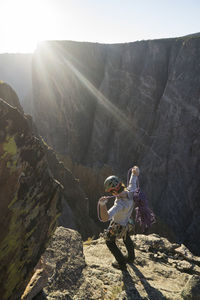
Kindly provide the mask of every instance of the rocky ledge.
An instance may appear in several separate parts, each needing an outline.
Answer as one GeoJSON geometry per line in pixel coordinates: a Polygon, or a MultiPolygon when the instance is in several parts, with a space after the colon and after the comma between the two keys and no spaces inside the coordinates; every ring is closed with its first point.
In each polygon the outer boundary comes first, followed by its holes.
{"type": "MultiPolygon", "coordinates": [[[[193,255],[185,246],[169,242],[168,240],[155,234],[147,235],[137,235],[132,237],[136,250],[136,256],[135,263],[127,265],[127,271],[122,271],[114,269],[111,265],[113,258],[106,246],[102,237],[96,240],[89,240],[83,243],[79,234],[74,230],[58,227],[45,253],[42,258],[43,265],[39,267],[24,293],[23,299],[32,299],[39,300],[46,299],[50,300],[57,299],[137,299],[149,299],[153,300],[162,299],[199,299],[200,291],[200,258],[193,255]]],[[[119,241],[120,246],[124,252],[125,250],[123,243],[119,241]]]]}

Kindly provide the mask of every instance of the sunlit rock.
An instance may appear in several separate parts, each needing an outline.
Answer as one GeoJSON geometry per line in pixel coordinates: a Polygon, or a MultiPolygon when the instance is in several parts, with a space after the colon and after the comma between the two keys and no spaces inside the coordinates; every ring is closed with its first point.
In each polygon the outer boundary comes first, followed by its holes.
{"type": "MultiPolygon", "coordinates": [[[[33,284],[37,273],[41,272],[39,268],[26,290],[27,299],[33,289],[37,290],[38,295],[34,299],[38,300],[45,299],[81,299],[131,299],[135,300],[146,299],[169,299],[173,300],[190,299],[198,299],[200,267],[199,263],[192,264],[187,259],[183,260],[182,256],[177,256],[175,249],[180,245],[171,244],[168,240],[157,235],[150,235],[146,237],[142,235],[133,236],[132,238],[136,249],[136,258],[133,264],[128,264],[126,272],[114,269],[111,264],[114,259],[105,244],[105,241],[101,238],[96,240],[88,239],[86,242],[82,243],[80,236],[76,231],[58,227],[43,257],[46,263],[43,266],[43,272],[51,266],[53,273],[49,274],[48,281],[42,285],[42,280],[38,275],[38,283],[33,284]],[[144,252],[149,246],[151,240],[151,248],[144,252]]],[[[126,252],[125,247],[121,240],[117,242],[125,255],[126,252]]],[[[44,274],[43,281],[46,278],[44,274]]]]}

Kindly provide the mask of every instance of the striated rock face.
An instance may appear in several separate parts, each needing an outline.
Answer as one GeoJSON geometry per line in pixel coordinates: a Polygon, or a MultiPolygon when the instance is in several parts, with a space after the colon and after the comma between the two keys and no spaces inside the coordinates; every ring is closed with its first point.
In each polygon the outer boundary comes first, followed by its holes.
{"type": "Polygon", "coordinates": [[[63,163],[58,160],[53,150],[49,147],[45,147],[46,158],[47,158],[49,168],[54,178],[55,178],[62,184],[63,188],[63,194],[61,206],[62,206],[61,213],[59,220],[59,225],[70,228],[78,230],[81,234],[82,238],[85,239],[89,236],[97,235],[100,231],[95,223],[89,216],[89,203],[88,199],[83,191],[80,186],[78,179],[75,179],[70,171],[64,167],[63,163]]]}
{"type": "Polygon", "coordinates": [[[200,120],[199,116],[200,56],[200,36],[196,35],[181,38],[147,41],[123,44],[109,45],[69,42],[51,42],[42,44],[34,54],[33,73],[34,97],[34,117],[40,133],[51,146],[62,154],[68,154],[77,162],[94,166],[101,166],[105,163],[114,168],[119,176],[125,177],[125,172],[134,164],[138,164],[141,169],[141,182],[157,215],[174,233],[177,240],[182,242],[190,248],[194,253],[199,255],[200,242],[197,238],[200,234],[199,217],[200,213],[199,200],[200,188],[198,179],[200,175],[200,160],[199,155],[200,145],[199,132],[200,120]]]}
{"type": "Polygon", "coordinates": [[[44,149],[40,140],[35,137],[29,127],[28,122],[24,115],[15,108],[0,99],[0,156],[1,160],[0,169],[0,260],[0,294],[2,300],[9,299],[19,299],[21,294],[32,274],[32,270],[38,261],[48,241],[55,229],[59,211],[59,204],[61,200],[61,187],[59,183],[53,179],[49,171],[44,149]]]}
{"type": "MultiPolygon", "coordinates": [[[[89,240],[83,244],[79,235],[76,231],[58,227],[43,257],[44,262],[43,269],[37,270],[24,294],[24,300],[32,299],[29,295],[36,296],[34,300],[50,299],[124,299],[153,299],[157,300],[166,299],[174,300],[189,299],[198,299],[200,267],[200,258],[192,255],[188,249],[182,245],[171,243],[166,239],[154,234],[148,236],[142,235],[137,235],[132,237],[136,250],[136,258],[134,264],[127,264],[127,271],[116,270],[111,265],[113,257],[106,246],[104,241],[101,237],[97,240],[89,240]],[[41,272],[45,273],[47,271],[49,275],[48,283],[44,284],[45,275],[41,278],[41,272]],[[43,288],[43,292],[37,293],[43,288]]],[[[124,253],[125,249],[120,239],[118,243],[124,253]]]]}

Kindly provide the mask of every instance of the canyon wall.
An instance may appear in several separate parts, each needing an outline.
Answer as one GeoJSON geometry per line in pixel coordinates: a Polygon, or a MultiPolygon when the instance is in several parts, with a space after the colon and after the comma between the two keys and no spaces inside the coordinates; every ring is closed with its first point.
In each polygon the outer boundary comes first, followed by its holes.
{"type": "Polygon", "coordinates": [[[200,140],[199,135],[200,121],[199,117],[200,77],[200,36],[196,35],[181,38],[145,41],[132,43],[109,45],[72,42],[47,42],[40,45],[34,55],[33,60],[33,78],[34,116],[39,132],[44,138],[58,153],[70,155],[75,162],[94,167],[100,167],[106,164],[110,165],[124,179],[128,169],[135,164],[139,164],[141,171],[141,185],[147,194],[156,214],[166,223],[174,233],[177,240],[186,244],[194,253],[199,255],[200,243],[197,238],[200,234],[199,217],[200,212],[199,199],[200,188],[199,183],[200,168],[199,159],[200,140]]]}

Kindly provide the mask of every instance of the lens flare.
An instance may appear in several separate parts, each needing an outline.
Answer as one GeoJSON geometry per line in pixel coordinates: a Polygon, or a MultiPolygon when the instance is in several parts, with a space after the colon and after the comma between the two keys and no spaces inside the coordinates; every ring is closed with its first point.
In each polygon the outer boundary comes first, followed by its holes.
{"type": "MultiPolygon", "coordinates": [[[[126,130],[128,136],[134,139],[136,143],[152,153],[157,159],[161,160],[160,156],[149,146],[143,143],[142,140],[144,136],[149,137],[148,133],[142,128],[137,127],[130,119],[127,119],[127,116],[115,105],[82,74],[75,66],[72,62],[73,60],[77,64],[81,64],[71,54],[63,50],[59,43],[53,42],[53,45],[54,51],[48,43],[43,45],[45,51],[42,51],[46,57],[48,56],[49,63],[54,65],[55,75],[56,80],[53,78],[51,78],[53,84],[57,89],[62,94],[66,93],[65,89],[65,85],[64,81],[66,77],[62,73],[62,69],[67,69],[71,71],[79,81],[95,98],[98,102],[120,125],[122,129],[126,130]],[[58,87],[57,81],[60,83],[58,87]],[[63,67],[66,66],[67,68],[63,67]]],[[[49,86],[48,80],[44,78],[44,82],[49,91],[48,96],[51,101],[54,101],[54,91],[53,86],[49,86]]],[[[42,59],[40,59],[40,66],[41,74],[44,74],[44,66],[42,66],[42,59]]],[[[73,101],[73,106],[75,104],[73,101]]]]}

